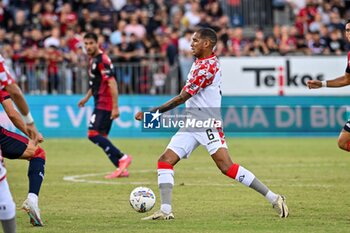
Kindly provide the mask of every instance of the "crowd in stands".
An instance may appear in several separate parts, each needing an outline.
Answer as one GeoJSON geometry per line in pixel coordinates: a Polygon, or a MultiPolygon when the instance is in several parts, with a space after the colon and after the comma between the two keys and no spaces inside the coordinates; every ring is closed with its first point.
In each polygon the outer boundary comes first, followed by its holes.
{"type": "MultiPolygon", "coordinates": [[[[84,92],[87,87],[86,65],[88,60],[84,51],[82,38],[85,32],[92,31],[98,33],[101,49],[109,54],[113,62],[117,64],[116,71],[119,85],[125,93],[154,93],[161,92],[169,74],[177,70],[180,84],[185,79],[193,61],[190,44],[192,32],[200,27],[211,27],[217,31],[219,38],[215,53],[220,56],[254,56],[277,55],[316,55],[341,54],[348,50],[344,35],[345,20],[349,15],[349,0],[273,0],[276,10],[290,9],[292,23],[287,25],[276,24],[269,30],[258,24],[252,37],[246,35],[244,25],[232,25],[232,20],[219,0],[73,0],[69,1],[59,0],[32,1],[28,0],[0,0],[0,52],[5,59],[10,70],[25,92],[32,94],[61,93],[71,94],[84,92]],[[156,68],[153,64],[163,64],[156,68]],[[152,80],[148,82],[150,72],[152,80]]],[[[241,0],[226,0],[234,5],[241,0]]]]}

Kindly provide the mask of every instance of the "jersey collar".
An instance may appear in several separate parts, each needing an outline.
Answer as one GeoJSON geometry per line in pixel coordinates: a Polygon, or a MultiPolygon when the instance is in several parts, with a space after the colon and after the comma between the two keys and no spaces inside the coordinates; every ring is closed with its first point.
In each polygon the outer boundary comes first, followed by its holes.
{"type": "Polygon", "coordinates": [[[198,61],[207,60],[205,59],[210,59],[216,56],[213,52],[210,56],[204,58],[198,59],[196,60],[198,61]]]}

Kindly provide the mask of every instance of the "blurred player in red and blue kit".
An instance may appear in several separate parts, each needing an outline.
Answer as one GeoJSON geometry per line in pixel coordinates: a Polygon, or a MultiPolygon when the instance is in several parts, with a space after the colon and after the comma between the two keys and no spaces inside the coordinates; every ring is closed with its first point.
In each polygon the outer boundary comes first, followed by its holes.
{"type": "Polygon", "coordinates": [[[85,97],[79,101],[78,106],[83,108],[92,95],[94,98],[94,110],[91,116],[88,131],[88,139],[102,148],[116,168],[115,171],[104,177],[109,179],[112,178],[126,177],[129,175],[127,168],[131,163],[132,159],[131,156],[123,153],[116,147],[111,142],[107,137],[110,131],[114,119],[119,118],[118,99],[118,89],[113,66],[109,57],[100,50],[98,44],[98,36],[94,33],[87,33],[84,37],[84,43],[86,51],[89,56],[89,65],[88,69],[89,77],[89,89],[85,97]]]}
{"type": "MultiPolygon", "coordinates": [[[[27,199],[23,203],[22,208],[27,212],[30,217],[30,223],[34,226],[43,226],[38,205],[38,198],[40,189],[44,178],[44,174],[46,157],[45,152],[37,143],[43,142],[43,137],[37,130],[34,123],[34,120],[31,114],[27,103],[20,89],[5,67],[3,58],[0,54],[0,101],[7,115],[15,126],[31,139],[29,139],[18,134],[11,132],[0,126],[0,145],[3,157],[10,159],[24,159],[29,161],[28,175],[29,181],[29,190],[27,199]],[[15,109],[12,103],[13,101],[23,117],[23,120],[15,109]]],[[[0,195],[4,195],[1,190],[0,195]]]]}

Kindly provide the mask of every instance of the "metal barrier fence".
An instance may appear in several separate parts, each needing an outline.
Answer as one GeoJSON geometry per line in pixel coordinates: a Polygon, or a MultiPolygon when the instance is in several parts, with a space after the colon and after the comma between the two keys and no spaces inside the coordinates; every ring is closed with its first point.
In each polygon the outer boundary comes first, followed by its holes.
{"type": "MultiPolygon", "coordinates": [[[[10,71],[25,94],[39,94],[84,94],[88,89],[88,81],[87,66],[83,64],[77,64],[73,65],[69,63],[63,63],[59,64],[55,67],[49,67],[45,64],[30,65],[21,63],[14,63],[10,69],[10,71]]],[[[119,88],[119,93],[124,94],[173,94],[178,93],[181,83],[179,73],[179,68],[178,63],[171,65],[165,61],[157,61],[148,60],[144,61],[131,63],[114,63],[115,71],[119,88]]]]}
{"type": "Polygon", "coordinates": [[[272,0],[220,0],[225,13],[230,17],[231,24],[234,26],[254,27],[259,26],[268,27],[273,25],[273,13],[272,0]]]}

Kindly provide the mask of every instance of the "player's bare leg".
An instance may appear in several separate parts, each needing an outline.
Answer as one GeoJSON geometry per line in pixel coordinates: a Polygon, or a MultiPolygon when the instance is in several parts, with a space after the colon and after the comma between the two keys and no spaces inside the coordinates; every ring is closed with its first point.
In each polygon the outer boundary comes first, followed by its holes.
{"type": "Polygon", "coordinates": [[[350,133],[343,129],[340,134],[338,140],[338,147],[343,150],[350,152],[350,133]]]}
{"type": "Polygon", "coordinates": [[[172,208],[171,204],[172,198],[172,194],[174,183],[174,175],[173,166],[180,160],[178,155],[170,149],[166,149],[166,150],[160,157],[158,161],[158,185],[160,193],[161,205],[161,209],[150,216],[144,218],[141,220],[170,220],[175,218],[172,212],[172,208]]]}
{"type": "Polygon", "coordinates": [[[229,177],[238,181],[246,186],[251,188],[263,195],[273,206],[273,207],[277,212],[281,218],[286,218],[289,214],[288,208],[285,202],[285,197],[281,195],[273,193],[271,190],[258,179],[257,179],[253,173],[238,164],[233,163],[226,148],[220,148],[211,156],[215,162],[217,166],[221,171],[221,172],[229,177]]]}

